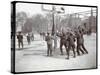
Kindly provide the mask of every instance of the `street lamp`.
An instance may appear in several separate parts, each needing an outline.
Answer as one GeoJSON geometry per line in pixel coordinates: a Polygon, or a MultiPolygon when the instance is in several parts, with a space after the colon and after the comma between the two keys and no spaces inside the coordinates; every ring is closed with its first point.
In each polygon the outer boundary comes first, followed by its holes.
{"type": "Polygon", "coordinates": [[[56,31],[58,30],[56,30],[55,17],[55,13],[60,14],[61,13],[65,13],[65,11],[63,7],[59,8],[61,9],[61,11],[57,11],[54,5],[52,6],[52,10],[49,10],[48,8],[48,10],[43,7],[43,5],[41,6],[43,11],[47,11],[52,13],[53,24],[52,29],[52,34],[54,37],[54,51],[57,47],[57,42],[56,31]]]}

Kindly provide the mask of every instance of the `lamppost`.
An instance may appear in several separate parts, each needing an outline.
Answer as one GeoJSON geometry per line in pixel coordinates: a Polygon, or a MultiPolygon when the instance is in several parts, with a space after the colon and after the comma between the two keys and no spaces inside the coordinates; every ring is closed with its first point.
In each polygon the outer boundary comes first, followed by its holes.
{"type": "Polygon", "coordinates": [[[91,7],[91,13],[90,20],[89,24],[90,22],[89,33],[90,35],[92,31],[93,21],[93,11],[91,7]]]}
{"type": "Polygon", "coordinates": [[[54,37],[54,51],[57,47],[57,39],[56,34],[57,30],[56,29],[55,18],[55,14],[58,13],[56,14],[65,13],[65,11],[63,7],[59,8],[63,11],[61,12],[62,11],[57,11],[54,5],[52,5],[52,10],[46,9],[42,6],[44,5],[41,6],[43,11],[47,11],[52,13],[52,19],[53,23],[52,30],[52,34],[54,37]]]}

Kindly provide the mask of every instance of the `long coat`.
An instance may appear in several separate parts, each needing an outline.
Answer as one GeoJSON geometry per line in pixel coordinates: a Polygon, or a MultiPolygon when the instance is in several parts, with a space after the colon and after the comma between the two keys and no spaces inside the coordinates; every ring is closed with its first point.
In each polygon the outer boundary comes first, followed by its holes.
{"type": "Polygon", "coordinates": [[[77,33],[76,37],[77,39],[77,44],[83,44],[84,42],[83,33],[81,32],[82,33],[78,32],[77,33]]]}

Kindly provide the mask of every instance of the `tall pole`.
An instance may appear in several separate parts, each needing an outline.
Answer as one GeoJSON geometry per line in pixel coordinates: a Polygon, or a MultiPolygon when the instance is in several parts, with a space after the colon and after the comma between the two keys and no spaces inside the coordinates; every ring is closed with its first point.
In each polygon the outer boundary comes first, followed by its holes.
{"type": "Polygon", "coordinates": [[[89,29],[89,34],[91,34],[92,30],[92,26],[93,16],[93,12],[91,7],[91,13],[90,20],[89,24],[90,22],[89,26],[90,24],[89,29]]]}
{"type": "Polygon", "coordinates": [[[90,28],[92,32],[93,20],[93,11],[91,7],[91,25],[90,28]]]}
{"type": "Polygon", "coordinates": [[[52,12],[52,19],[53,23],[52,30],[52,36],[54,36],[54,51],[57,47],[57,42],[56,31],[58,30],[56,30],[55,17],[55,13],[65,13],[65,11],[63,7],[61,7],[61,10],[64,12],[56,11],[55,6],[52,6],[52,10],[48,10],[43,8],[43,4],[42,6],[42,10],[45,11],[52,12]]]}
{"type": "Polygon", "coordinates": [[[52,35],[56,34],[55,33],[55,29],[54,18],[54,6],[51,8],[53,9],[52,16],[53,25],[52,28],[52,35]]]}
{"type": "Polygon", "coordinates": [[[77,14],[75,12],[75,18],[74,19],[75,23],[75,27],[77,22],[75,21],[77,21],[76,18],[77,20],[76,16],[77,14]]]}
{"type": "Polygon", "coordinates": [[[52,34],[54,37],[54,51],[57,47],[57,39],[56,34],[56,30],[55,17],[55,7],[53,5],[52,9],[53,9],[52,15],[53,23],[52,30],[52,34]]]}

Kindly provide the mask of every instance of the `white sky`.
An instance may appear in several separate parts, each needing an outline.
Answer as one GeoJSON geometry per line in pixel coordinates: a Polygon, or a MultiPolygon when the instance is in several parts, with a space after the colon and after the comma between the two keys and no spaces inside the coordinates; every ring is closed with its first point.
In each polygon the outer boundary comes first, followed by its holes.
{"type": "MultiPolygon", "coordinates": [[[[20,12],[23,11],[27,13],[29,15],[27,16],[32,16],[32,15],[40,13],[41,14],[45,14],[46,12],[47,11],[42,11],[41,6],[41,4],[25,3],[17,3],[16,6],[16,12],[20,12]]],[[[68,14],[73,13],[87,11],[92,9],[89,7],[82,7],[68,6],[64,6],[58,5],[60,6],[55,6],[58,11],[59,9],[59,7],[63,7],[65,10],[65,14],[68,14]]],[[[50,4],[49,6],[47,6],[44,8],[51,9],[50,6],[51,8],[50,4]]],[[[44,6],[45,6],[45,5],[44,4],[44,6]]],[[[95,9],[95,8],[94,7],[94,9],[95,9]]]]}

